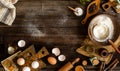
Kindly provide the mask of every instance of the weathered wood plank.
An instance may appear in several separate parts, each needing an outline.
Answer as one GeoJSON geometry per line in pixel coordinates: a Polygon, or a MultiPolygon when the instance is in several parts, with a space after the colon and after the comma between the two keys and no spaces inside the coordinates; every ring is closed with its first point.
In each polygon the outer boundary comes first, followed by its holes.
{"type": "MultiPolygon", "coordinates": [[[[53,47],[58,47],[61,49],[61,53],[65,55],[66,55],[67,59],[65,62],[58,62],[58,64],[54,66],[49,65],[47,61],[45,61],[47,64],[47,68],[45,69],[40,70],[43,71],[55,71],[67,62],[72,60],[77,57],[80,57],[82,61],[84,59],[90,60],[89,59],[89,58],[83,56],[75,52],[76,48],[80,47],[81,44],[85,38],[87,34],[87,25],[85,25],[85,26],[81,24],[81,21],[83,17],[76,17],[73,13],[73,12],[68,9],[67,6],[77,7],[78,6],[84,8],[84,7],[80,5],[79,0],[19,0],[19,2],[15,5],[17,10],[17,15],[15,20],[12,26],[8,26],[3,24],[0,24],[0,42],[1,46],[0,47],[5,51],[0,53],[0,54],[4,53],[6,55],[0,57],[4,57],[3,58],[8,56],[7,51],[8,44],[13,44],[17,46],[17,44],[18,40],[22,39],[26,41],[27,45],[28,46],[32,44],[35,44],[37,47],[42,46],[46,46],[50,52],[53,47]]],[[[86,70],[91,71],[97,71],[98,69],[98,67],[88,66],[86,69],[86,70]]],[[[119,67],[118,66],[115,70],[115,71],[119,71],[119,67]]],[[[118,15],[117,16],[119,19],[120,17],[119,15],[118,15]]],[[[114,14],[112,11],[111,13],[114,15],[114,14]]],[[[80,64],[81,64],[81,62],[77,63],[80,64]]],[[[73,70],[71,71],[74,71],[74,67],[73,70]]],[[[102,13],[102,12],[103,11],[99,12],[102,13]]]]}

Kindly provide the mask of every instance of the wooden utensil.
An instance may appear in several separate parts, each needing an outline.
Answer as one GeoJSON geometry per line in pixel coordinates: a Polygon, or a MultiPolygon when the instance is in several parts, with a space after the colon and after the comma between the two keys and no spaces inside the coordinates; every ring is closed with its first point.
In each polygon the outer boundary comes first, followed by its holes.
{"type": "Polygon", "coordinates": [[[81,58],[76,58],[73,62],[69,62],[63,66],[63,67],[58,70],[59,71],[68,71],[72,69],[74,64],[78,62],[80,59],[81,58]]]}
{"type": "Polygon", "coordinates": [[[87,8],[87,12],[85,17],[82,21],[82,22],[80,23],[85,24],[87,20],[89,17],[94,15],[99,11],[100,7],[100,0],[95,0],[93,1],[89,4],[87,8]],[[91,6],[92,6],[95,5],[95,9],[91,12],[90,11],[91,6]]]}

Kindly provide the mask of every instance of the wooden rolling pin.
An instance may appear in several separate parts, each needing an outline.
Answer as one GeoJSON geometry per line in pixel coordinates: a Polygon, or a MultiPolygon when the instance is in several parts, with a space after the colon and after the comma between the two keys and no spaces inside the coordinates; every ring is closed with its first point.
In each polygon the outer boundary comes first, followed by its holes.
{"type": "Polygon", "coordinates": [[[80,59],[81,58],[76,58],[73,62],[69,62],[59,69],[58,71],[68,71],[72,69],[74,64],[78,62],[80,59]]]}

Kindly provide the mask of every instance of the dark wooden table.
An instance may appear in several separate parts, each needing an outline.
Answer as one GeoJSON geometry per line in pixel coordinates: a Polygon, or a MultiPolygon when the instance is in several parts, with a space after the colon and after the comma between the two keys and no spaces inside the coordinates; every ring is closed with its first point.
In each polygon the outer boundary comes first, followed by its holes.
{"type": "MultiPolygon", "coordinates": [[[[57,65],[53,66],[49,65],[45,59],[45,61],[47,65],[47,68],[40,70],[43,71],[55,71],[67,62],[70,61],[71,61],[77,57],[80,57],[82,61],[83,60],[85,59],[88,58],[75,52],[76,48],[80,47],[82,42],[86,38],[87,34],[87,25],[83,25],[82,26],[81,21],[84,17],[85,16],[77,17],[75,16],[72,11],[71,11],[66,7],[69,6],[76,7],[78,6],[83,8],[84,9],[86,9],[87,8],[83,6],[76,0],[19,0],[19,2],[15,5],[17,9],[17,15],[15,20],[12,26],[8,26],[3,24],[0,24],[0,60],[2,60],[8,57],[7,50],[8,45],[17,45],[18,40],[22,39],[26,41],[26,48],[29,46],[33,44],[38,48],[41,48],[42,46],[46,46],[46,47],[49,51],[51,54],[51,49],[54,47],[59,47],[61,51],[62,54],[66,55],[67,58],[65,62],[58,62],[57,65]]],[[[85,67],[86,70],[91,71],[98,71],[98,67],[93,67],[90,63],[88,67],[85,67]]],[[[115,16],[119,19],[120,17],[120,15],[113,12],[113,10],[109,12],[106,14],[111,14],[115,16]]],[[[118,66],[115,70],[115,71],[119,71],[120,69],[118,66]]],[[[100,9],[99,13],[106,13],[101,10],[100,9]]],[[[25,48],[21,49],[21,48],[18,50],[24,50],[25,48]]],[[[80,62],[77,64],[75,65],[81,64],[81,62],[80,62]]],[[[84,11],[85,14],[85,10],[84,11]]],[[[74,67],[73,70],[74,71],[74,67]]],[[[2,71],[1,69],[0,71],[2,71]]]]}

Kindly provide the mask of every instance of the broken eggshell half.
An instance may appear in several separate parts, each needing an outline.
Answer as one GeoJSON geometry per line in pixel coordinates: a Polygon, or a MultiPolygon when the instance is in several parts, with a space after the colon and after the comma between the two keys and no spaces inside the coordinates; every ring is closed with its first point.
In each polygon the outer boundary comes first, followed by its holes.
{"type": "Polygon", "coordinates": [[[82,16],[83,14],[83,9],[79,7],[77,7],[76,9],[75,7],[75,12],[73,13],[77,16],[82,16]]]}
{"type": "Polygon", "coordinates": [[[59,55],[58,58],[59,61],[65,61],[66,60],[66,56],[64,55],[59,55]]]}
{"type": "Polygon", "coordinates": [[[26,43],[26,41],[24,40],[19,40],[18,42],[18,46],[21,47],[25,47],[26,43]]]}
{"type": "Polygon", "coordinates": [[[18,58],[17,60],[17,64],[21,66],[25,64],[25,59],[23,58],[18,58]]]}
{"type": "Polygon", "coordinates": [[[39,66],[39,62],[37,61],[33,61],[31,65],[33,67],[31,68],[37,69],[39,66]]]}
{"type": "Polygon", "coordinates": [[[109,44],[108,40],[111,39],[114,41],[117,40],[117,39],[119,35],[119,24],[117,23],[117,19],[114,17],[110,15],[105,14],[101,14],[97,16],[92,19],[88,27],[88,34],[90,38],[94,43],[102,45],[109,45],[109,44]]]}
{"type": "Polygon", "coordinates": [[[15,52],[15,48],[11,46],[9,46],[8,49],[8,54],[13,54],[15,52]]]}
{"type": "Polygon", "coordinates": [[[22,71],[31,71],[30,67],[26,66],[24,67],[23,67],[22,71]]]}
{"type": "Polygon", "coordinates": [[[61,53],[59,48],[55,47],[57,48],[53,48],[52,50],[52,54],[54,54],[56,56],[60,55],[60,53],[61,53]]]}

